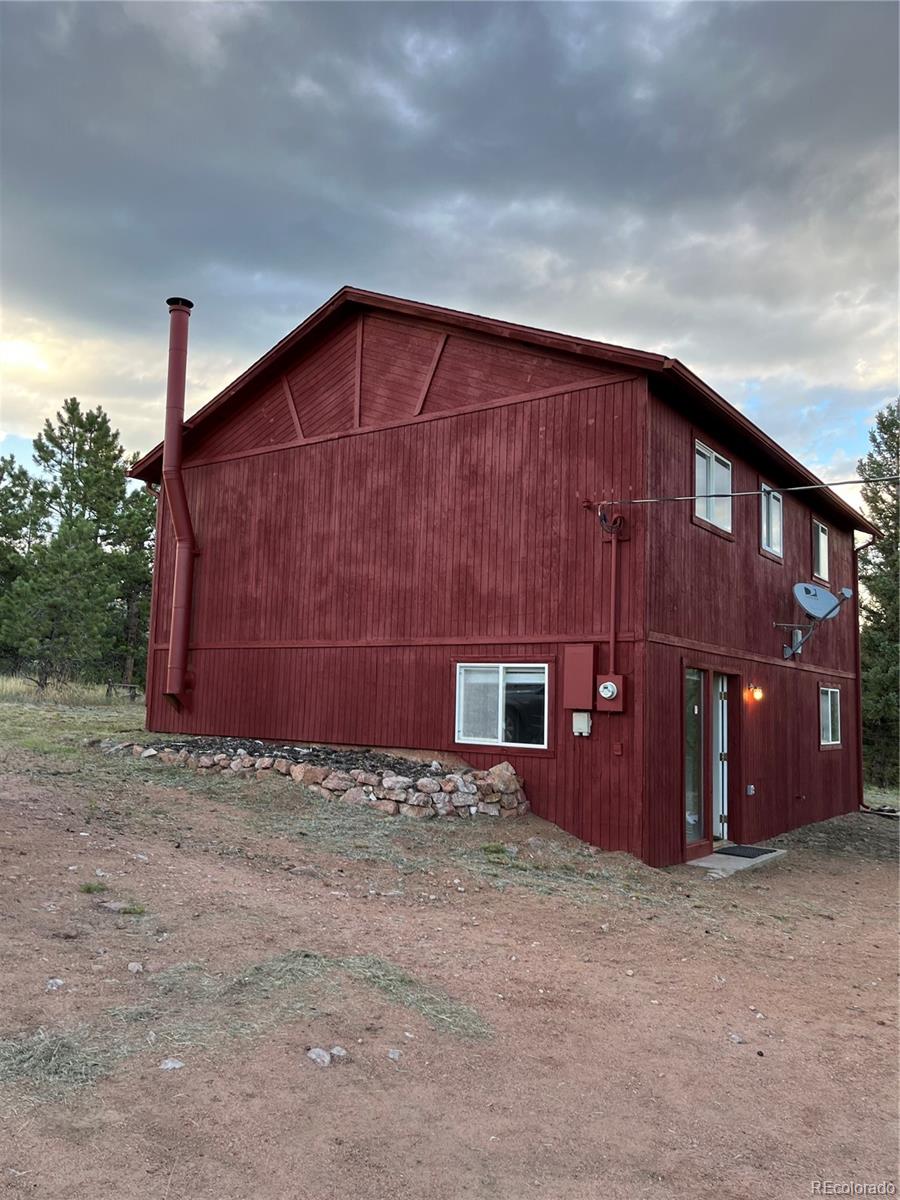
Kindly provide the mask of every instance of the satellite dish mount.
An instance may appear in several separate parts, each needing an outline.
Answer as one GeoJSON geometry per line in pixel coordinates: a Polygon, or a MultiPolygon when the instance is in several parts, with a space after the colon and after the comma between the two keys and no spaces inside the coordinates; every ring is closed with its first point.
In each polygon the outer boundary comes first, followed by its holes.
{"type": "Polygon", "coordinates": [[[801,653],[803,646],[815,632],[822,622],[836,617],[842,605],[852,598],[854,592],[848,587],[842,588],[838,596],[815,584],[799,582],[792,589],[795,600],[810,618],[810,622],[804,625],[775,623],[775,627],[792,629],[792,644],[783,646],[783,656],[786,660],[801,653]]]}

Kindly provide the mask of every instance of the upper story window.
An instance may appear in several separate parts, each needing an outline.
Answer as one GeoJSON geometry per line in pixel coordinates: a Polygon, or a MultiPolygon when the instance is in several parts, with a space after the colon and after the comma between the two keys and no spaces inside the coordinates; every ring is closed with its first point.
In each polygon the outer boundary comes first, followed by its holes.
{"type": "Polygon", "coordinates": [[[732,466],[729,461],[697,440],[695,444],[695,516],[728,532],[732,531],[732,466]]]}
{"type": "Polygon", "coordinates": [[[839,745],[841,741],[840,710],[840,690],[833,687],[820,687],[819,691],[820,701],[820,744],[824,746],[829,745],[839,745]]]}
{"type": "Polygon", "coordinates": [[[456,693],[456,741],[506,746],[524,746],[534,748],[547,748],[547,694],[548,664],[457,664],[456,693]]]}
{"type": "Polygon", "coordinates": [[[779,557],[783,556],[783,503],[781,494],[765,484],[761,484],[761,545],[762,549],[779,557]]]}
{"type": "Polygon", "coordinates": [[[814,576],[825,581],[829,580],[829,528],[814,518],[812,524],[813,546],[813,554],[812,567],[814,576]]]}

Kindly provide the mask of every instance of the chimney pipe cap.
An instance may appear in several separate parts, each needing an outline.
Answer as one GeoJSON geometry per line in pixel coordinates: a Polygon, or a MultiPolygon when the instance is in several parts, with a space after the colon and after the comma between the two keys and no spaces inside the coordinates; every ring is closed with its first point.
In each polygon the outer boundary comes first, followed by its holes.
{"type": "Polygon", "coordinates": [[[189,310],[193,308],[193,302],[187,299],[178,297],[171,297],[166,300],[166,303],[170,308],[175,307],[183,307],[189,310]]]}

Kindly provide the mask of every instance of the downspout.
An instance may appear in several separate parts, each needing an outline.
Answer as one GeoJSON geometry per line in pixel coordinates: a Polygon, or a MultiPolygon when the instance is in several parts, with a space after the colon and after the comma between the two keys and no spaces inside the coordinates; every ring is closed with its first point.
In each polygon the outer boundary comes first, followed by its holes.
{"type": "Polygon", "coordinates": [[[186,693],[190,685],[186,670],[190,635],[194,561],[196,545],[182,474],[182,451],[188,327],[192,302],[178,297],[168,298],[170,321],[166,411],[162,474],[166,500],[175,534],[175,559],[168,656],[164,692],[165,697],[179,710],[186,705],[186,693]]]}

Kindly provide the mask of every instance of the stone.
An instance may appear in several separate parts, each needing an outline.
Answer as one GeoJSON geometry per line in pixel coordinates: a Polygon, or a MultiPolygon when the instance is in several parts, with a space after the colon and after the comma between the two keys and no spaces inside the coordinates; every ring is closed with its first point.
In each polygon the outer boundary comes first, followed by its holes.
{"type": "Polygon", "coordinates": [[[332,772],[326,767],[320,767],[306,764],[303,782],[310,784],[322,784],[332,772]]]}
{"type": "Polygon", "coordinates": [[[521,816],[525,815],[530,811],[530,805],[526,800],[517,806],[517,814],[521,816]]]}
{"type": "Polygon", "coordinates": [[[399,810],[399,806],[397,802],[389,799],[372,797],[368,801],[369,806],[376,811],[389,815],[397,815],[399,810]]]}
{"type": "Polygon", "coordinates": [[[172,1057],[164,1059],[159,1065],[159,1069],[168,1071],[180,1069],[184,1067],[184,1062],[177,1058],[172,1057]]]}
{"type": "Polygon", "coordinates": [[[440,792],[433,797],[433,802],[436,813],[440,816],[453,816],[457,811],[451,798],[442,792],[440,792]]]}
{"type": "Polygon", "coordinates": [[[484,778],[480,778],[475,781],[476,791],[483,797],[494,794],[494,784],[489,780],[484,778]]]}
{"type": "Polygon", "coordinates": [[[197,766],[202,769],[210,769],[216,765],[215,759],[208,755],[201,755],[197,762],[197,766]]]}
{"type": "Polygon", "coordinates": [[[469,808],[468,807],[471,801],[471,797],[465,794],[459,793],[453,793],[450,798],[453,806],[459,809],[469,808]]]}
{"type": "Polygon", "coordinates": [[[332,1056],[330,1052],[320,1047],[312,1047],[307,1052],[307,1057],[318,1066],[325,1067],[329,1066],[332,1061],[332,1056]]]}
{"type": "Polygon", "coordinates": [[[274,770],[280,774],[285,775],[290,775],[291,764],[290,761],[284,758],[276,758],[273,764],[274,770]]]}
{"type": "Polygon", "coordinates": [[[496,792],[505,793],[516,793],[519,789],[519,780],[513,767],[507,762],[492,766],[485,774],[485,778],[491,782],[496,792]]]}
{"type": "Polygon", "coordinates": [[[391,1061],[395,1062],[399,1062],[401,1058],[401,1051],[398,1049],[392,1048],[387,1051],[387,1056],[391,1061]]]}
{"type": "Polygon", "coordinates": [[[220,766],[229,766],[231,761],[230,756],[223,753],[220,753],[213,756],[213,759],[216,764],[220,766]]]}
{"type": "Polygon", "coordinates": [[[498,797],[501,808],[505,810],[515,810],[517,806],[517,794],[507,793],[501,793],[498,797]]]}
{"type": "Polygon", "coordinates": [[[266,770],[271,769],[274,765],[274,760],[272,757],[264,756],[256,759],[255,764],[257,770],[266,770]]]}
{"type": "Polygon", "coordinates": [[[363,770],[352,770],[349,773],[356,782],[362,786],[375,787],[379,786],[381,782],[380,778],[377,774],[363,770]]]}
{"type": "Polygon", "coordinates": [[[382,797],[397,803],[406,803],[407,799],[407,789],[378,789],[381,793],[382,797]]]}
{"type": "Polygon", "coordinates": [[[319,784],[306,784],[307,791],[313,796],[321,800],[330,801],[334,798],[335,793],[328,790],[319,784]]]}
{"type": "Polygon", "coordinates": [[[355,782],[349,774],[339,771],[331,772],[322,782],[322,786],[330,791],[336,791],[343,792],[353,787],[355,782]]]}
{"type": "Polygon", "coordinates": [[[139,757],[143,754],[144,748],[143,746],[136,744],[132,746],[132,757],[139,757]]]}
{"type": "Polygon", "coordinates": [[[441,791],[441,785],[437,780],[430,776],[426,776],[417,780],[415,786],[417,790],[423,793],[432,795],[441,791]]]}
{"type": "Polygon", "coordinates": [[[370,793],[361,787],[353,787],[348,789],[343,793],[341,798],[346,802],[351,803],[365,803],[369,800],[370,793]]]}
{"type": "Polygon", "coordinates": [[[520,815],[517,807],[501,807],[499,815],[504,818],[516,817],[520,815]]]}
{"type": "Polygon", "coordinates": [[[64,981],[62,978],[54,977],[47,980],[46,986],[45,990],[49,992],[60,990],[64,985],[64,981]]]}
{"type": "Polygon", "coordinates": [[[230,763],[230,770],[236,772],[237,772],[243,769],[243,761],[239,758],[233,758],[230,763]]]}
{"type": "Polygon", "coordinates": [[[189,753],[187,749],[183,748],[178,751],[177,758],[178,762],[183,765],[187,762],[189,757],[189,753]]]}
{"type": "Polygon", "coordinates": [[[333,1063],[338,1064],[346,1063],[350,1060],[350,1056],[347,1050],[339,1045],[335,1045],[330,1050],[331,1058],[333,1063]]]}
{"type": "Polygon", "coordinates": [[[501,811],[500,805],[498,804],[490,803],[482,800],[477,803],[477,811],[485,815],[494,816],[499,816],[501,811]]]}
{"type": "Polygon", "coordinates": [[[443,769],[442,765],[438,760],[433,760],[430,765],[432,771],[437,772],[441,772],[443,769]]]}
{"type": "Polygon", "coordinates": [[[297,783],[305,783],[306,775],[308,768],[305,764],[291,764],[289,768],[289,773],[292,780],[297,783]]]}
{"type": "Polygon", "coordinates": [[[143,964],[137,961],[128,962],[127,968],[130,974],[136,975],[144,972],[143,964]]]}
{"type": "Polygon", "coordinates": [[[398,775],[391,772],[386,772],[383,777],[382,782],[382,786],[387,790],[405,790],[412,787],[413,783],[412,778],[398,775]]]}
{"type": "Polygon", "coordinates": [[[457,791],[462,794],[472,796],[477,794],[477,789],[474,783],[467,782],[460,774],[450,774],[446,778],[454,783],[457,791]]]}
{"type": "Polygon", "coordinates": [[[158,755],[158,751],[152,748],[148,748],[143,750],[140,755],[141,759],[147,759],[159,756],[158,755]]]}
{"type": "Polygon", "coordinates": [[[244,752],[240,758],[241,768],[248,769],[255,767],[255,759],[244,752]]]}
{"type": "Polygon", "coordinates": [[[424,819],[430,818],[434,816],[433,808],[418,804],[399,803],[398,812],[403,815],[424,819]]]}
{"type": "Polygon", "coordinates": [[[451,794],[457,791],[456,783],[451,778],[445,778],[440,784],[441,791],[447,794],[451,794]]]}
{"type": "Polygon", "coordinates": [[[413,788],[414,789],[407,789],[405,793],[405,802],[414,805],[425,805],[430,804],[433,798],[431,795],[413,788]]]}

